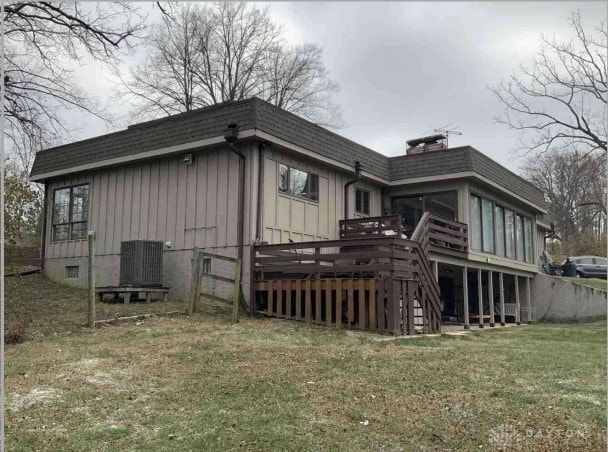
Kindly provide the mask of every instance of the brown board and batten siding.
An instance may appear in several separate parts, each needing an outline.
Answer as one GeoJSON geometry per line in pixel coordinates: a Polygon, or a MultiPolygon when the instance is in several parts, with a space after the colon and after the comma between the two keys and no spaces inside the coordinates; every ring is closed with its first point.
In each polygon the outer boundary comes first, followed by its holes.
{"type": "MultiPolygon", "coordinates": [[[[334,239],[338,238],[338,221],[344,217],[344,185],[353,176],[325,165],[313,163],[309,160],[299,159],[292,154],[284,153],[275,148],[265,152],[264,166],[263,241],[270,243],[287,243],[290,239],[296,242],[334,239]],[[279,193],[278,168],[281,163],[319,176],[319,198],[317,202],[279,193]]],[[[381,215],[381,190],[379,186],[362,181],[356,185],[370,191],[370,215],[381,215]]],[[[354,218],[354,187],[351,186],[350,195],[350,218],[354,218]]]]}
{"type": "MultiPolygon", "coordinates": [[[[233,247],[237,245],[238,157],[229,151],[225,145],[195,153],[192,165],[183,164],[182,155],[131,164],[102,170],[76,177],[51,180],[50,186],[51,198],[48,209],[47,237],[52,238],[52,192],[58,188],[85,183],[89,183],[89,222],[87,228],[97,232],[96,255],[119,255],[121,241],[136,239],[160,240],[171,243],[170,251],[188,250],[194,247],[209,248],[233,247]]],[[[54,241],[47,242],[46,258],[82,257],[87,255],[86,240],[54,241]]],[[[245,242],[249,242],[254,216],[250,215],[250,207],[256,202],[256,194],[251,185],[252,178],[257,179],[255,159],[248,158],[246,167],[245,242]]],[[[249,145],[246,151],[249,157],[253,154],[249,145]]]]}

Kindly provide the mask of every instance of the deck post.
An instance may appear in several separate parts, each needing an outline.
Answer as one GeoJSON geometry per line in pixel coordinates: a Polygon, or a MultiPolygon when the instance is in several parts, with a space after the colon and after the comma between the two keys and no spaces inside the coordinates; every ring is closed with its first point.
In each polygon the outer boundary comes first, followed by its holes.
{"type": "Polygon", "coordinates": [[[192,259],[191,264],[191,289],[190,298],[187,311],[189,316],[195,312],[196,304],[197,303],[200,291],[200,268],[201,264],[199,263],[201,260],[199,254],[199,249],[194,246],[192,259]]]}
{"type": "Polygon", "coordinates": [[[255,269],[256,247],[253,243],[250,248],[249,273],[249,279],[250,287],[249,294],[250,298],[249,302],[252,316],[256,316],[256,273],[255,269]]]}
{"type": "Polygon", "coordinates": [[[481,268],[478,268],[477,271],[478,294],[478,303],[479,325],[479,329],[484,328],[483,311],[483,293],[482,276],[482,272],[481,268]]]}
{"type": "Polygon", "coordinates": [[[463,268],[463,299],[464,321],[464,329],[470,329],[469,317],[468,294],[468,280],[467,269],[465,265],[463,268]]]}
{"type": "Polygon", "coordinates": [[[493,272],[489,269],[488,276],[488,284],[489,298],[490,320],[490,327],[495,327],[495,317],[494,300],[493,277],[493,272]]]}
{"type": "Polygon", "coordinates": [[[516,324],[519,325],[521,324],[521,316],[520,307],[521,309],[520,300],[519,287],[519,283],[518,281],[519,277],[518,275],[514,275],[515,283],[515,294],[516,298],[515,315],[516,324]]]}
{"type": "Polygon", "coordinates": [[[505,316],[504,295],[504,288],[503,273],[499,271],[499,284],[500,310],[501,314],[500,315],[500,322],[501,326],[505,326],[506,325],[505,316]]]}
{"type": "Polygon", "coordinates": [[[438,262],[436,259],[433,263],[434,274],[436,282],[440,281],[438,279],[439,277],[438,262]]]}
{"type": "Polygon", "coordinates": [[[95,307],[96,296],[95,287],[95,231],[88,231],[87,236],[88,240],[88,308],[87,323],[90,328],[95,328],[95,316],[96,318],[95,307]]]}
{"type": "Polygon", "coordinates": [[[527,315],[527,323],[530,324],[532,323],[532,316],[531,295],[531,281],[530,283],[531,278],[530,277],[526,277],[526,289],[527,295],[526,293],[527,310],[528,308],[527,315]]]}

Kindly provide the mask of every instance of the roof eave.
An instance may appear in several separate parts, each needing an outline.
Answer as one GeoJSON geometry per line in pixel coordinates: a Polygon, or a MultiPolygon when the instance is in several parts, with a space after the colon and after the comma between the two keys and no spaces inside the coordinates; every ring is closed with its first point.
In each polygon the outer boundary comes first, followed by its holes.
{"type": "Polygon", "coordinates": [[[530,200],[525,198],[480,174],[474,171],[464,171],[453,173],[405,179],[391,181],[390,186],[410,185],[419,183],[434,182],[446,180],[467,179],[474,179],[482,182],[502,192],[534,209],[536,211],[543,214],[547,214],[546,206],[541,206],[530,200]]]}

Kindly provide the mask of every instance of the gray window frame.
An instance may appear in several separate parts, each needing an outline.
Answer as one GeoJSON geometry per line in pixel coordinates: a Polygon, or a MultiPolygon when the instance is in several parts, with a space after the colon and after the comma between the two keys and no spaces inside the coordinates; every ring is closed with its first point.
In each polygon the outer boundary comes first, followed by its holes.
{"type": "Polygon", "coordinates": [[[482,212],[482,197],[476,194],[470,193],[469,200],[469,222],[470,240],[472,250],[483,252],[483,235],[482,212]],[[472,198],[476,198],[478,201],[478,217],[477,219],[479,223],[479,246],[475,245],[475,241],[473,237],[473,215],[472,208],[473,204],[472,198]]]}
{"type": "Polygon", "coordinates": [[[302,169],[292,165],[285,164],[285,163],[278,162],[277,171],[277,185],[278,193],[282,195],[289,196],[297,199],[301,199],[305,200],[309,202],[318,204],[320,201],[320,178],[318,174],[302,169]],[[310,177],[310,181],[314,177],[316,181],[317,198],[315,199],[309,196],[305,196],[299,195],[292,193],[290,184],[291,178],[291,170],[293,169],[305,173],[310,177]],[[281,166],[286,167],[288,171],[287,174],[287,190],[282,190],[280,181],[281,175],[281,166]]]}
{"type": "Polygon", "coordinates": [[[371,192],[363,188],[355,187],[355,213],[369,216],[371,211],[371,192]],[[358,209],[357,204],[357,196],[358,192],[361,193],[361,207],[362,208],[358,209]],[[367,213],[365,210],[365,194],[367,197],[367,213]]]}

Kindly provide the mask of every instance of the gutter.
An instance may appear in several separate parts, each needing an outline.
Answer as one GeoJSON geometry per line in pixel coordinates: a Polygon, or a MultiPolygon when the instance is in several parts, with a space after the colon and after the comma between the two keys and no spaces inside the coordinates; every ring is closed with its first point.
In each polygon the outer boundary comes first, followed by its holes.
{"type": "Polygon", "coordinates": [[[344,186],[344,220],[348,219],[349,209],[349,196],[348,190],[351,185],[361,180],[361,165],[359,161],[356,161],[354,166],[355,170],[355,179],[349,180],[344,186]]]}
{"type": "MultiPolygon", "coordinates": [[[[221,143],[225,140],[225,137],[218,136],[194,142],[171,146],[163,148],[76,166],[69,168],[30,175],[30,182],[40,182],[50,178],[124,164],[146,159],[166,156],[221,143]]],[[[394,187],[413,184],[471,177],[482,181],[546,215],[546,208],[539,206],[517,194],[513,193],[509,188],[488,179],[473,171],[467,171],[442,175],[419,177],[397,180],[388,180],[365,171],[361,171],[361,176],[387,187],[394,187]]],[[[349,166],[306,149],[257,129],[247,129],[238,133],[238,138],[255,137],[273,143],[332,166],[337,169],[350,170],[349,166]]]]}

